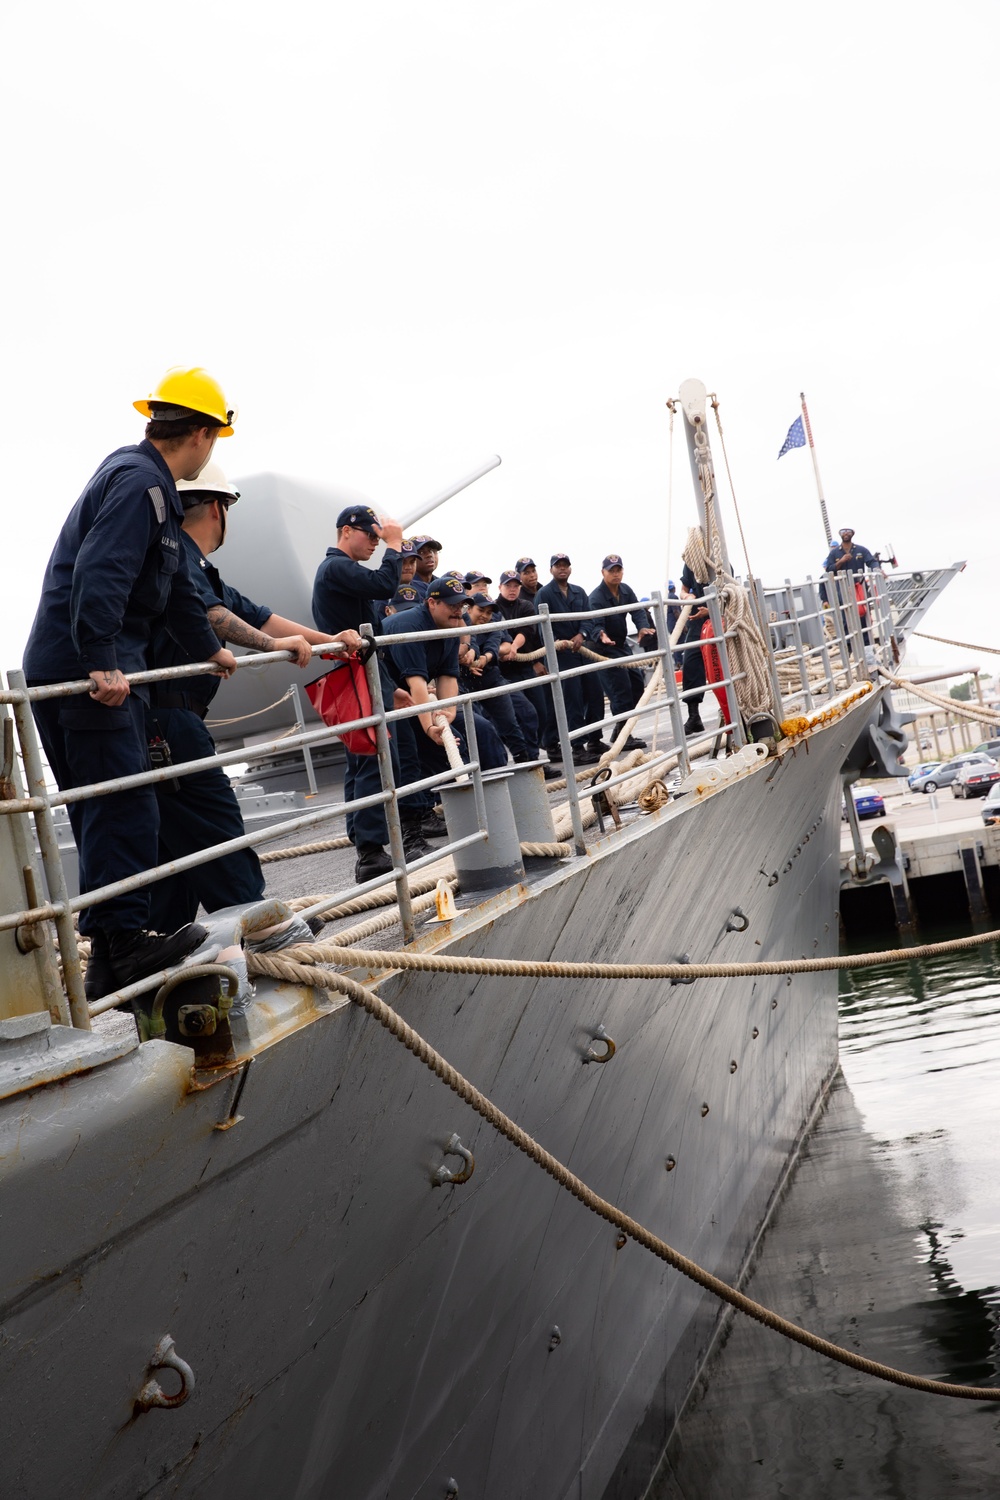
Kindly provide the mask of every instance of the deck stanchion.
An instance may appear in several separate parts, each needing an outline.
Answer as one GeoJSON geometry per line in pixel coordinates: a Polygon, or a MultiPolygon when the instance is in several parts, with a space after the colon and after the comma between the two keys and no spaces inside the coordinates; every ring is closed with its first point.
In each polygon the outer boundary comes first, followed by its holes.
{"type": "Polygon", "coordinates": [[[722,613],[716,588],[709,590],[704,599],[708,611],[722,672],[722,682],[720,686],[725,686],[728,708],[728,726],[731,731],[731,738],[737,749],[742,747],[746,742],[733,679],[722,613]]]}
{"type": "MultiPolygon", "coordinates": [[[[377,717],[375,728],[380,774],[383,790],[391,794],[384,806],[392,861],[396,871],[395,884],[404,942],[411,943],[415,936],[414,916],[409,889],[405,855],[388,731],[386,723],[377,650],[373,651],[364,666],[374,713],[377,717]]],[[[371,626],[365,622],[360,630],[367,640],[373,640],[374,634],[371,626]]]]}
{"type": "Polygon", "coordinates": [[[762,582],[759,578],[754,577],[749,580],[752,593],[756,601],[757,611],[767,652],[768,670],[770,676],[775,720],[780,724],[785,717],[785,713],[775,659],[773,636],[766,603],[766,599],[762,582]]]}
{"type": "Polygon", "coordinates": [[[673,739],[679,753],[682,772],[685,777],[690,773],[690,763],[683,726],[683,720],[673,661],[673,653],[665,603],[659,591],[655,591],[651,596],[658,641],[662,645],[661,664],[673,739]]]}
{"type": "Polygon", "coordinates": [[[824,615],[816,586],[811,576],[808,574],[806,582],[802,587],[802,593],[808,604],[809,610],[813,617],[823,663],[825,690],[830,693],[834,693],[834,675],[824,625],[824,615]]]}
{"type": "MultiPolygon", "coordinates": [[[[307,743],[301,747],[310,795],[316,797],[318,790],[311,750],[307,743]]],[[[296,715],[296,725],[301,731],[305,731],[305,725],[304,710],[300,690],[298,684],[293,682],[290,686],[290,691],[296,715]]]]}
{"type": "MultiPolygon", "coordinates": [[[[42,862],[51,901],[62,908],[55,923],[71,1019],[74,1027],[88,1031],[92,1029],[69,898],[51,809],[46,802],[34,815],[42,862]]],[[[26,698],[12,704],[20,745],[24,771],[29,793],[45,799],[46,790],[40,748],[31,708],[26,698]]],[[[24,671],[16,670],[7,674],[8,685],[15,690],[26,691],[24,671]]]]}
{"type": "Polygon", "coordinates": [[[576,851],[581,855],[587,853],[572,755],[572,742],[570,738],[553,630],[548,607],[545,603],[538,607],[540,618],[542,636],[545,648],[547,669],[552,676],[551,691],[566,779],[566,788],[576,851]]]}
{"type": "Polygon", "coordinates": [[[808,667],[804,651],[801,626],[796,605],[796,597],[790,577],[785,579],[788,598],[790,622],[792,626],[794,643],[798,660],[806,709],[811,710],[815,704],[809,680],[808,667]]]}
{"type": "Polygon", "coordinates": [[[829,573],[825,575],[828,603],[830,603],[834,626],[837,636],[844,670],[849,680],[853,677],[850,648],[848,642],[840,590],[840,577],[829,573]]]}
{"type": "Polygon", "coordinates": [[[469,756],[473,766],[472,773],[479,828],[485,833],[488,840],[489,832],[478,747],[478,739],[475,724],[473,704],[470,700],[463,703],[463,717],[469,756]]]}

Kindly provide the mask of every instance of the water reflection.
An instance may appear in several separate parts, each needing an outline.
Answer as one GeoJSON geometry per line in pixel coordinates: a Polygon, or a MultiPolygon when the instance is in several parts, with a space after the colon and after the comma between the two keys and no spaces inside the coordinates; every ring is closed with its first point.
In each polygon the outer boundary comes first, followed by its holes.
{"type": "MultiPolygon", "coordinates": [[[[748,1286],[750,1294],[835,1341],[907,1370],[962,1384],[1000,1385],[1000,1174],[997,1169],[996,1101],[1000,1094],[1000,977],[994,946],[846,974],[841,981],[841,1060],[843,1073],[766,1238],[761,1261],[748,1286]]],[[[1000,1411],[995,1405],[918,1395],[845,1371],[737,1318],[704,1397],[688,1414],[652,1495],[658,1500],[763,1500],[782,1495],[834,1500],[968,1500],[1000,1493],[1000,1411]]],[[[969,927],[945,926],[920,933],[929,942],[966,934],[969,927]]],[[[871,950],[892,945],[892,938],[879,933],[867,945],[871,950]]]]}

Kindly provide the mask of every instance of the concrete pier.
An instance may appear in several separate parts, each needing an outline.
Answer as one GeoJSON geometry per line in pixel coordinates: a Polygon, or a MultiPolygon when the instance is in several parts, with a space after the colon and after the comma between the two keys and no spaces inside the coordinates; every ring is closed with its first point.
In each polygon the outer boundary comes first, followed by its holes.
{"type": "Polygon", "coordinates": [[[875,865],[867,880],[861,881],[852,873],[851,862],[855,853],[847,822],[843,824],[841,840],[841,890],[850,893],[845,904],[856,907],[867,891],[881,908],[890,901],[896,925],[903,929],[917,921],[923,882],[943,887],[950,885],[963,894],[960,903],[975,922],[989,918],[989,889],[994,882],[1000,882],[1000,824],[985,825],[982,818],[983,798],[955,799],[949,787],[931,794],[909,792],[904,783],[884,782],[874,786],[885,799],[886,815],[860,823],[866,851],[875,865]],[[899,848],[899,878],[891,882],[886,877],[887,830],[899,848]],[[952,881],[935,881],[935,877],[952,877],[952,881]]]}

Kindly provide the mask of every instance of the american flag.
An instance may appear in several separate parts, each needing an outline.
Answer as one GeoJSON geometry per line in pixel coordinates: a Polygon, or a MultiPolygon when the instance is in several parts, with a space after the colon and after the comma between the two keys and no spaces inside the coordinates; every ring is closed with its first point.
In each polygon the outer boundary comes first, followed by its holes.
{"type": "Polygon", "coordinates": [[[790,427],[783,445],[778,455],[778,459],[791,449],[806,445],[806,439],[803,427],[803,420],[800,415],[790,427]]]}

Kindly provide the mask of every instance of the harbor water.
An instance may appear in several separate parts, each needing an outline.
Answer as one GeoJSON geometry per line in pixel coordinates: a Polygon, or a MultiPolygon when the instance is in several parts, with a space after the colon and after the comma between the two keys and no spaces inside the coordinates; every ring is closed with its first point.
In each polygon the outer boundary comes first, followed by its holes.
{"type": "MultiPolygon", "coordinates": [[[[840,987],[841,1075],[764,1239],[747,1292],[757,1300],[847,1348],[908,1371],[959,1384],[1000,1385],[1000,1154],[996,1135],[1000,1087],[1000,972],[996,945],[843,974],[840,987]]],[[[649,1500],[753,1500],[787,1495],[820,1500],[967,1500],[1000,1494],[1000,1405],[924,1395],[878,1381],[824,1359],[737,1315],[672,1443],[649,1500]]],[[[969,926],[922,928],[921,942],[963,936],[969,926]]],[[[884,931],[864,944],[870,951],[895,944],[884,931]]]]}

